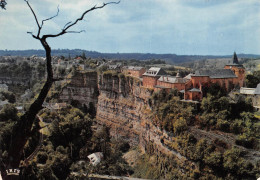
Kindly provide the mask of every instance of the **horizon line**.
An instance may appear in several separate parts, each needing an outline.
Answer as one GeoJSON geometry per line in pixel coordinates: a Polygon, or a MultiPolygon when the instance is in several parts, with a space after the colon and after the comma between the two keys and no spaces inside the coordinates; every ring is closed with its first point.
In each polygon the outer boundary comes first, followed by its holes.
{"type": "MultiPolygon", "coordinates": [[[[71,51],[75,50],[79,50],[83,52],[83,51],[94,52],[104,54],[147,54],[164,55],[169,54],[169,55],[186,56],[232,56],[233,54],[234,53],[228,54],[223,54],[219,55],[213,54],[214,55],[204,54],[185,54],[167,53],[160,53],[142,52],[102,52],[93,50],[77,49],[79,48],[71,49],[61,49],[57,48],[59,49],[52,49],[52,51],[58,50],[62,51],[63,50],[67,50],[71,51]]],[[[43,49],[32,49],[16,50],[0,49],[0,51],[46,51],[43,49]]],[[[260,54],[248,53],[238,53],[236,52],[237,55],[251,55],[260,56],[260,54]]]]}

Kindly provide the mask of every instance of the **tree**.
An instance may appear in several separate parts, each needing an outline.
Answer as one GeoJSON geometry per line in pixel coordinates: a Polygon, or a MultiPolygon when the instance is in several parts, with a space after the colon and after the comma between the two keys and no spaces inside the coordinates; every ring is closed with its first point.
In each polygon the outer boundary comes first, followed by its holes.
{"type": "Polygon", "coordinates": [[[82,57],[85,61],[86,57],[85,52],[83,50],[82,55],[82,57]]]}
{"type": "MultiPolygon", "coordinates": [[[[41,35],[41,31],[43,27],[45,22],[51,20],[59,15],[59,7],[57,11],[57,14],[49,18],[45,19],[40,22],[35,12],[30,4],[28,0],[25,1],[32,13],[34,18],[37,25],[37,33],[33,34],[32,32],[27,32],[35,39],[39,41],[42,45],[45,51],[46,56],[46,60],[47,78],[44,85],[35,101],[31,104],[28,110],[21,116],[20,120],[17,120],[13,128],[12,133],[12,140],[7,150],[8,154],[6,159],[1,162],[0,166],[2,175],[4,180],[9,179],[17,179],[20,177],[11,175],[7,177],[6,170],[9,169],[18,169],[20,162],[22,158],[22,153],[25,145],[32,133],[32,126],[38,112],[43,108],[42,105],[51,87],[54,82],[60,80],[53,77],[52,63],[51,52],[51,48],[48,43],[46,39],[58,37],[68,33],[80,33],[83,31],[70,31],[71,27],[75,26],[78,22],[83,20],[86,14],[92,11],[103,8],[107,5],[112,4],[118,4],[120,2],[109,2],[99,6],[95,6],[89,9],[82,13],[81,17],[78,18],[74,21],[68,22],[59,33],[55,34],[47,34],[41,35]]],[[[2,0],[0,6],[5,10],[6,1],[2,0]]]]}
{"type": "Polygon", "coordinates": [[[0,3],[0,7],[3,9],[7,9],[5,7],[7,4],[5,0],[1,0],[0,3]]]}
{"type": "Polygon", "coordinates": [[[254,71],[253,74],[249,74],[247,75],[245,80],[247,87],[252,88],[256,88],[257,86],[260,82],[260,71],[254,71]]]}
{"type": "Polygon", "coordinates": [[[17,121],[18,118],[17,113],[18,112],[16,108],[13,104],[8,104],[6,105],[1,109],[0,114],[0,122],[2,121],[6,121],[10,120],[13,121],[17,121]]]}

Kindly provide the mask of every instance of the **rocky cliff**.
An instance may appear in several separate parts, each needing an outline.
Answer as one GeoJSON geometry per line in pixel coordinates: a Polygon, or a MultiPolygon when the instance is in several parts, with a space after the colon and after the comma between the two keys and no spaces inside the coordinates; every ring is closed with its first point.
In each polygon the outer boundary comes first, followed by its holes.
{"type": "MultiPolygon", "coordinates": [[[[160,177],[166,177],[169,172],[177,173],[176,179],[183,176],[193,179],[199,174],[203,177],[211,177],[209,175],[223,176],[222,171],[215,168],[215,159],[222,163],[224,154],[224,149],[230,149],[233,145],[245,151],[245,147],[240,147],[235,144],[235,136],[231,134],[225,133],[218,131],[208,131],[198,128],[195,124],[186,127],[187,134],[182,136],[176,136],[176,131],[167,132],[155,124],[157,121],[153,113],[152,107],[154,103],[151,97],[153,93],[153,89],[144,88],[140,79],[121,74],[109,72],[99,75],[95,72],[89,72],[87,73],[79,73],[72,77],[68,84],[63,90],[61,98],[65,101],[76,100],[83,104],[94,103],[96,108],[96,120],[98,124],[104,124],[109,127],[111,135],[116,138],[122,138],[126,140],[133,146],[139,146],[147,154],[149,154],[149,158],[153,157],[155,161],[152,165],[155,171],[160,166],[160,177]],[[211,149],[207,155],[205,149],[211,149]],[[213,166],[210,165],[211,161],[213,157],[213,166]],[[215,156],[216,152],[219,156],[215,156]]],[[[260,157],[260,152],[251,149],[247,155],[249,157],[260,157]]],[[[178,101],[173,101],[177,107],[183,105],[178,101]]],[[[186,105],[175,114],[183,113],[186,105]]],[[[176,123],[176,127],[182,127],[181,124],[176,123]]],[[[248,177],[247,173],[244,177],[248,177]]],[[[172,103],[171,106],[175,107],[172,103]]],[[[174,175],[169,177],[175,177],[174,175]]]]}
{"type": "Polygon", "coordinates": [[[151,117],[150,98],[153,90],[142,87],[139,79],[122,75],[120,76],[109,74],[107,74],[99,77],[99,90],[100,94],[98,98],[97,111],[96,118],[98,123],[108,125],[112,136],[117,137],[119,136],[129,141],[133,145],[138,145],[145,151],[151,151],[156,154],[163,154],[169,156],[178,161],[179,168],[185,171],[192,167],[196,166],[193,162],[189,162],[186,158],[176,151],[166,145],[168,141],[172,141],[172,137],[168,133],[153,125],[151,120],[152,116],[151,117]]]}
{"type": "Polygon", "coordinates": [[[89,106],[90,102],[94,104],[96,108],[96,119],[98,124],[104,124],[110,128],[110,132],[113,137],[127,140],[132,146],[139,146],[142,150],[147,152],[150,151],[156,154],[161,154],[169,156],[178,161],[179,167],[183,170],[196,166],[191,162],[189,162],[186,158],[176,151],[168,146],[167,143],[172,141],[172,137],[167,132],[152,124],[152,119],[150,103],[150,98],[154,90],[142,87],[142,82],[137,78],[135,78],[121,74],[106,73],[98,76],[96,72],[76,72],[73,76],[68,77],[60,95],[60,99],[65,102],[71,103],[73,101],[78,101],[82,106],[84,105],[89,106]]]}
{"type": "Polygon", "coordinates": [[[148,99],[151,94],[149,90],[141,87],[141,82],[131,77],[126,77],[122,75],[121,77],[115,76],[111,74],[107,74],[99,77],[99,90],[100,94],[98,98],[97,113],[96,118],[100,123],[104,123],[111,128],[111,133],[116,136],[120,135],[126,139],[131,139],[131,143],[135,144],[139,144],[139,139],[142,126],[141,124],[144,123],[145,112],[149,108],[148,103],[148,99]]]}
{"type": "Polygon", "coordinates": [[[75,72],[75,74],[71,75],[69,75],[64,83],[65,84],[62,89],[62,91],[59,97],[62,101],[70,103],[73,101],[77,101],[79,103],[83,106],[89,107],[91,104],[95,106],[96,106],[98,99],[98,93],[97,76],[97,72],[93,71],[88,71],[90,72],[75,72]]]}

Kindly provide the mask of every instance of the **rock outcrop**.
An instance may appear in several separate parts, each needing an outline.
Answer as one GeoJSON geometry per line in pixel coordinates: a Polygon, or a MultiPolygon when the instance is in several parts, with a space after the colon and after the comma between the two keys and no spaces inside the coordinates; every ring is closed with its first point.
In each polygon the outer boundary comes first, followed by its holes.
{"type": "MultiPolygon", "coordinates": [[[[162,172],[166,173],[167,173],[168,164],[162,161],[162,157],[166,157],[167,161],[174,163],[174,170],[181,176],[186,174],[193,175],[199,172],[203,175],[208,174],[215,174],[207,165],[203,170],[197,160],[193,160],[191,155],[186,153],[193,153],[193,151],[182,150],[179,145],[180,139],[174,136],[173,133],[167,132],[156,125],[156,118],[151,107],[153,90],[148,88],[143,88],[141,79],[110,72],[99,75],[95,72],[88,72],[86,73],[79,73],[73,76],[63,90],[61,98],[66,101],[76,100],[83,104],[93,103],[96,108],[96,122],[101,125],[104,124],[110,128],[110,134],[115,138],[121,138],[127,140],[131,145],[136,146],[138,145],[142,150],[153,156],[156,160],[157,165],[161,167],[162,172]]],[[[222,144],[233,145],[235,144],[234,139],[230,143],[230,138],[228,134],[212,132],[198,129],[195,127],[188,127],[188,131],[198,140],[204,138],[210,142],[217,140],[224,141],[222,144]]],[[[195,143],[188,147],[195,149],[195,143]]]]}
{"type": "Polygon", "coordinates": [[[99,77],[99,88],[100,94],[98,98],[98,101],[96,118],[99,123],[103,123],[111,128],[111,134],[116,136],[120,135],[126,139],[130,139],[130,142],[134,144],[138,144],[141,130],[142,127],[141,124],[144,120],[145,111],[148,107],[148,100],[151,94],[149,90],[141,87],[141,82],[131,77],[119,76],[114,76],[111,74],[107,74],[99,77]]]}
{"type": "Polygon", "coordinates": [[[165,131],[152,124],[152,119],[150,103],[150,98],[152,94],[152,90],[147,88],[142,87],[141,82],[139,79],[122,75],[116,76],[110,74],[99,76],[99,90],[100,94],[98,98],[97,111],[96,118],[98,123],[104,124],[110,128],[110,134],[116,138],[120,137],[127,140],[132,145],[138,145],[145,151],[150,151],[156,154],[162,154],[172,156],[178,163],[180,168],[184,171],[189,170],[188,167],[195,167],[196,165],[192,162],[187,160],[187,158],[168,146],[167,143],[172,141],[172,136],[165,131]]]}
{"type": "Polygon", "coordinates": [[[153,92],[153,90],[143,87],[141,81],[137,78],[121,75],[109,73],[98,76],[96,72],[78,72],[66,80],[68,85],[65,85],[59,98],[65,102],[72,102],[74,99],[83,105],[89,106],[89,103],[93,103],[96,108],[96,119],[98,124],[104,124],[110,128],[111,135],[117,138],[118,137],[125,139],[132,145],[138,145],[145,151],[152,148],[154,151],[158,151],[164,154],[172,154],[181,159],[187,159],[177,152],[167,146],[165,142],[170,141],[172,137],[165,131],[152,124],[152,119],[150,103],[150,98],[153,92]]]}
{"type": "Polygon", "coordinates": [[[76,101],[82,105],[83,106],[89,107],[91,103],[92,105],[96,106],[97,102],[99,93],[98,95],[97,76],[97,72],[93,71],[88,71],[90,72],[77,72],[66,79],[66,84],[63,88],[61,93],[59,97],[63,102],[71,103],[72,101],[76,101]]]}

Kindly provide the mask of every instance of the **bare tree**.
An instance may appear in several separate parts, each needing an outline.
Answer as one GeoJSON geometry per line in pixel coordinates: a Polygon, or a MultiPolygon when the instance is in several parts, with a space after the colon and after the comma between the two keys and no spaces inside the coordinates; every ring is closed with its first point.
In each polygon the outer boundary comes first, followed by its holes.
{"type": "MultiPolygon", "coordinates": [[[[112,4],[117,4],[121,1],[116,2],[112,2],[104,3],[99,6],[96,5],[89,9],[83,12],[81,16],[74,21],[66,23],[59,33],[55,34],[49,34],[41,35],[41,31],[43,27],[45,22],[51,20],[59,15],[59,8],[58,6],[57,14],[49,18],[45,19],[40,22],[35,12],[30,4],[28,0],[25,0],[33,15],[38,29],[36,34],[31,33],[33,32],[28,32],[34,39],[39,40],[43,47],[46,53],[46,59],[47,77],[46,81],[37,98],[31,105],[28,110],[22,115],[20,119],[15,125],[12,132],[12,140],[9,147],[7,160],[1,163],[1,173],[4,180],[11,179],[19,179],[19,176],[7,175],[7,170],[15,171],[19,169],[19,166],[22,159],[22,153],[25,145],[28,139],[32,133],[32,126],[38,112],[43,108],[42,105],[53,83],[58,80],[53,77],[51,50],[51,48],[47,42],[47,38],[53,38],[61,36],[68,33],[79,33],[84,31],[70,31],[70,28],[76,25],[80,21],[84,19],[85,15],[92,11],[103,8],[107,5],[112,4]]],[[[6,2],[3,0],[1,0],[1,6],[3,9],[6,5],[2,6],[2,2],[6,2]]]]}

